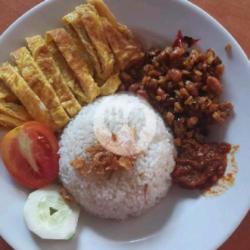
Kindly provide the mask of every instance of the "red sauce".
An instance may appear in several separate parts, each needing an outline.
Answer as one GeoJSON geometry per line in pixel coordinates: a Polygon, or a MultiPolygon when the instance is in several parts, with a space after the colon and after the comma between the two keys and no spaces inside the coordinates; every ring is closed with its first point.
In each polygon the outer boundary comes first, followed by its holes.
{"type": "Polygon", "coordinates": [[[181,147],[180,151],[176,160],[176,165],[174,170],[172,173],[173,182],[185,188],[190,189],[201,189],[208,188],[215,184],[224,174],[227,166],[227,155],[231,149],[231,145],[226,143],[208,143],[188,142],[181,147]]]}

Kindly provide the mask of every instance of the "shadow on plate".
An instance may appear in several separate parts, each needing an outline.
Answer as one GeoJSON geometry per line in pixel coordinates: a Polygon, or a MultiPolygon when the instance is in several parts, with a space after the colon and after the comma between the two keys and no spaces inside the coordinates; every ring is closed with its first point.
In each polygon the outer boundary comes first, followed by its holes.
{"type": "Polygon", "coordinates": [[[79,240],[79,234],[77,234],[70,240],[44,240],[33,234],[32,235],[32,236],[38,247],[43,250],[61,250],[65,249],[70,250],[75,250],[79,249],[78,244],[80,245],[79,240]]]}
{"type": "Polygon", "coordinates": [[[198,199],[200,196],[200,192],[181,189],[177,187],[173,187],[165,198],[157,205],[138,217],[132,218],[122,221],[109,220],[96,217],[83,211],[81,213],[78,229],[76,235],[72,240],[66,241],[57,241],[43,240],[33,234],[33,237],[38,246],[42,246],[43,249],[56,250],[66,249],[75,250],[79,248],[81,233],[87,229],[102,237],[115,242],[133,242],[152,237],[161,231],[162,228],[166,225],[173,214],[175,209],[179,203],[183,202],[188,199],[198,199]]]}
{"type": "Polygon", "coordinates": [[[234,143],[231,141],[227,141],[227,136],[228,130],[231,125],[231,123],[233,120],[235,116],[235,113],[233,113],[227,120],[225,123],[221,124],[217,124],[210,127],[210,134],[208,140],[208,141],[213,142],[223,142],[234,143]]]}
{"type": "Polygon", "coordinates": [[[157,205],[151,209],[141,216],[134,218],[130,218],[127,220],[121,221],[107,220],[98,218],[91,215],[82,214],[80,221],[80,224],[90,228],[102,237],[106,238],[113,241],[128,242],[142,240],[151,237],[161,230],[168,221],[178,203],[186,199],[197,199],[201,193],[194,191],[190,192],[190,191],[177,188],[173,187],[170,191],[168,195],[157,205]]]}
{"type": "Polygon", "coordinates": [[[136,34],[137,39],[138,39],[145,49],[156,48],[163,48],[167,46],[171,46],[171,45],[175,38],[169,39],[167,38],[167,34],[166,36],[160,35],[155,32],[150,31],[150,30],[139,28],[133,27],[135,28],[132,28],[134,34],[136,34]]]}

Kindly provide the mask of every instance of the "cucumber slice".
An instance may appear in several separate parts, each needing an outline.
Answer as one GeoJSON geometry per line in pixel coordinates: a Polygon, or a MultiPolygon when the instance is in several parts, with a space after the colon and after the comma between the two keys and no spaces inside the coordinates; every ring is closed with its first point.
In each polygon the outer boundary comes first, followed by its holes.
{"type": "Polygon", "coordinates": [[[79,216],[80,208],[76,204],[72,205],[68,205],[64,200],[59,193],[59,187],[54,185],[48,187],[37,190],[33,192],[29,195],[24,207],[24,218],[27,225],[30,231],[31,231],[43,239],[47,239],[64,240],[71,239],[75,233],[79,216]]]}

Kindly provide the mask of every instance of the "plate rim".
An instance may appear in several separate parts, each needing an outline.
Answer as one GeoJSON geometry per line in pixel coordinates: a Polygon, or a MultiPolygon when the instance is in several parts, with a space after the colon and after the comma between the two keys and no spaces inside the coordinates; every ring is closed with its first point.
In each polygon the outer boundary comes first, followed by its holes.
{"type": "MultiPolygon", "coordinates": [[[[247,65],[250,71],[250,64],[249,59],[247,55],[241,46],[231,33],[217,20],[203,9],[195,4],[187,0],[178,0],[175,2],[178,2],[186,6],[199,14],[202,14],[205,19],[206,17],[206,19],[214,24],[228,36],[229,36],[234,43],[240,51],[241,53],[241,60],[247,65]]],[[[17,28],[19,24],[22,20],[28,18],[26,17],[31,16],[35,13],[33,12],[39,11],[39,9],[51,3],[57,1],[55,0],[45,0],[35,5],[31,8],[29,9],[25,12],[13,22],[4,30],[0,36],[0,43],[8,33],[11,33],[13,29],[17,28]]],[[[249,199],[249,204],[238,218],[238,223],[236,223],[234,227],[231,228],[227,235],[224,236],[220,241],[216,242],[213,244],[215,249],[216,249],[222,245],[235,231],[239,226],[243,220],[246,216],[250,209],[250,201],[249,199]]],[[[6,241],[13,249],[14,247],[12,243],[8,238],[4,237],[0,229],[0,235],[4,241],[6,241]]]]}

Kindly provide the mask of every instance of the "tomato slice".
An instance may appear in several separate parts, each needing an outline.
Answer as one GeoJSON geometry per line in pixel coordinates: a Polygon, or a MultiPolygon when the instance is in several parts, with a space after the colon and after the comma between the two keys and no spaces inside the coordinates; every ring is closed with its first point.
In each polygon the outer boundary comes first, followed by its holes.
{"type": "Polygon", "coordinates": [[[58,150],[59,148],[57,139],[51,130],[39,122],[28,122],[14,129],[5,135],[1,143],[1,153],[3,161],[10,175],[20,184],[25,187],[33,189],[42,187],[51,183],[58,177],[59,167],[59,162],[58,150]]]}

